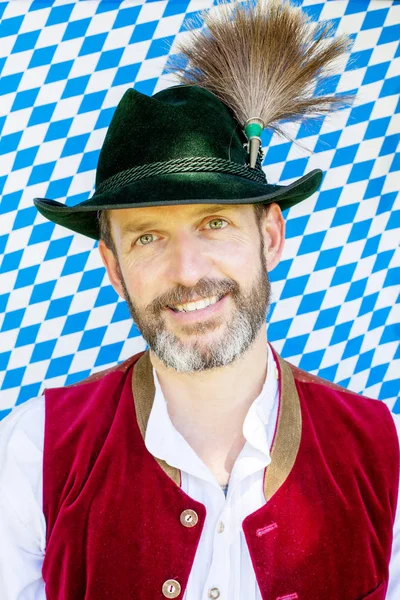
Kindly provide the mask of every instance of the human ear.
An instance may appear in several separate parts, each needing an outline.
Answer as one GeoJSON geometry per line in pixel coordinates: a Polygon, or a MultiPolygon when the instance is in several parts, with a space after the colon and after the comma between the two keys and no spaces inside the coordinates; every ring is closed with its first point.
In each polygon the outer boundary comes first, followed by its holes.
{"type": "Polygon", "coordinates": [[[271,203],[269,206],[267,211],[261,222],[261,231],[264,241],[264,250],[267,270],[270,271],[278,264],[282,254],[285,237],[285,222],[279,205],[275,203],[271,203]]]}
{"type": "Polygon", "coordinates": [[[98,247],[102,261],[105,267],[111,284],[119,296],[123,299],[125,299],[124,292],[122,285],[121,278],[121,274],[119,264],[116,256],[112,250],[108,248],[103,240],[100,240],[98,246],[98,247]]]}

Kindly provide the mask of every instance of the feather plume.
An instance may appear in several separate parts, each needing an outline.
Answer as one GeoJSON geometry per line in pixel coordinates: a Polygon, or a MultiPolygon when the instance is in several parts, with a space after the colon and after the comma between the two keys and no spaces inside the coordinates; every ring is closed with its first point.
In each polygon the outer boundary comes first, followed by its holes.
{"type": "Polygon", "coordinates": [[[323,115],[347,103],[350,97],[327,95],[313,96],[317,80],[334,72],[337,61],[350,49],[350,39],[344,35],[333,37],[331,24],[312,22],[301,9],[292,5],[286,0],[252,0],[244,2],[224,0],[221,4],[203,15],[205,27],[191,31],[187,39],[176,46],[187,63],[183,68],[179,60],[172,64],[172,69],[182,84],[200,86],[215,94],[222,102],[229,106],[244,129],[252,147],[250,166],[254,167],[261,141],[260,135],[263,128],[267,127],[284,136],[290,138],[281,125],[282,121],[299,121],[323,115]]]}

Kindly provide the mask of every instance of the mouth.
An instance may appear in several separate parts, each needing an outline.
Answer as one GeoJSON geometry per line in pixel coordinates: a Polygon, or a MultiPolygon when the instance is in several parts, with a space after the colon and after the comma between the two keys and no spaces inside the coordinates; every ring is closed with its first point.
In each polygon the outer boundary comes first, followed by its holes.
{"type": "Polygon", "coordinates": [[[218,303],[225,295],[221,295],[219,296],[211,296],[194,301],[189,302],[180,304],[170,305],[167,307],[171,310],[176,313],[181,313],[194,312],[205,309],[218,303]]]}
{"type": "Polygon", "coordinates": [[[214,317],[219,315],[228,299],[229,293],[217,296],[212,296],[185,303],[166,306],[165,309],[171,316],[176,323],[182,325],[188,324],[193,324],[197,322],[214,317]]]}

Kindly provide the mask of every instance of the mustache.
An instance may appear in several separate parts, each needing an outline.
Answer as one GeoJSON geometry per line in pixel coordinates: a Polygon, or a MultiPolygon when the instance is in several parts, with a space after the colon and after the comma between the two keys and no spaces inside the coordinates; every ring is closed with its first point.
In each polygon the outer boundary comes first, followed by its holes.
{"type": "Polygon", "coordinates": [[[206,278],[202,278],[194,287],[187,287],[179,284],[173,289],[157,297],[147,308],[150,313],[154,314],[158,313],[167,306],[186,303],[199,298],[214,296],[221,297],[229,292],[234,295],[239,292],[239,285],[234,280],[227,278],[219,280],[206,278]]]}

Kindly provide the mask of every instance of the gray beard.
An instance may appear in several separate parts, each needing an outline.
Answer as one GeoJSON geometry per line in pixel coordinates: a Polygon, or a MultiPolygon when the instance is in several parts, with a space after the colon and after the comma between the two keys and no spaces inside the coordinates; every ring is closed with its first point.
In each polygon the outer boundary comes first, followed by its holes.
{"type": "MultiPolygon", "coordinates": [[[[270,298],[270,284],[267,273],[263,266],[264,260],[261,252],[260,270],[257,279],[248,293],[242,293],[237,282],[231,279],[216,280],[202,279],[192,288],[180,286],[156,299],[146,308],[140,309],[130,297],[120,269],[120,276],[125,298],[132,318],[152,351],[165,366],[181,373],[193,373],[230,365],[244,353],[254,342],[265,320],[270,298]],[[235,305],[233,318],[224,326],[219,339],[205,346],[196,341],[184,343],[173,333],[168,330],[162,314],[165,306],[186,302],[197,297],[221,296],[229,293],[235,305]]],[[[224,322],[219,316],[203,322],[182,326],[182,331],[187,335],[198,335],[215,329],[224,322]]]]}

